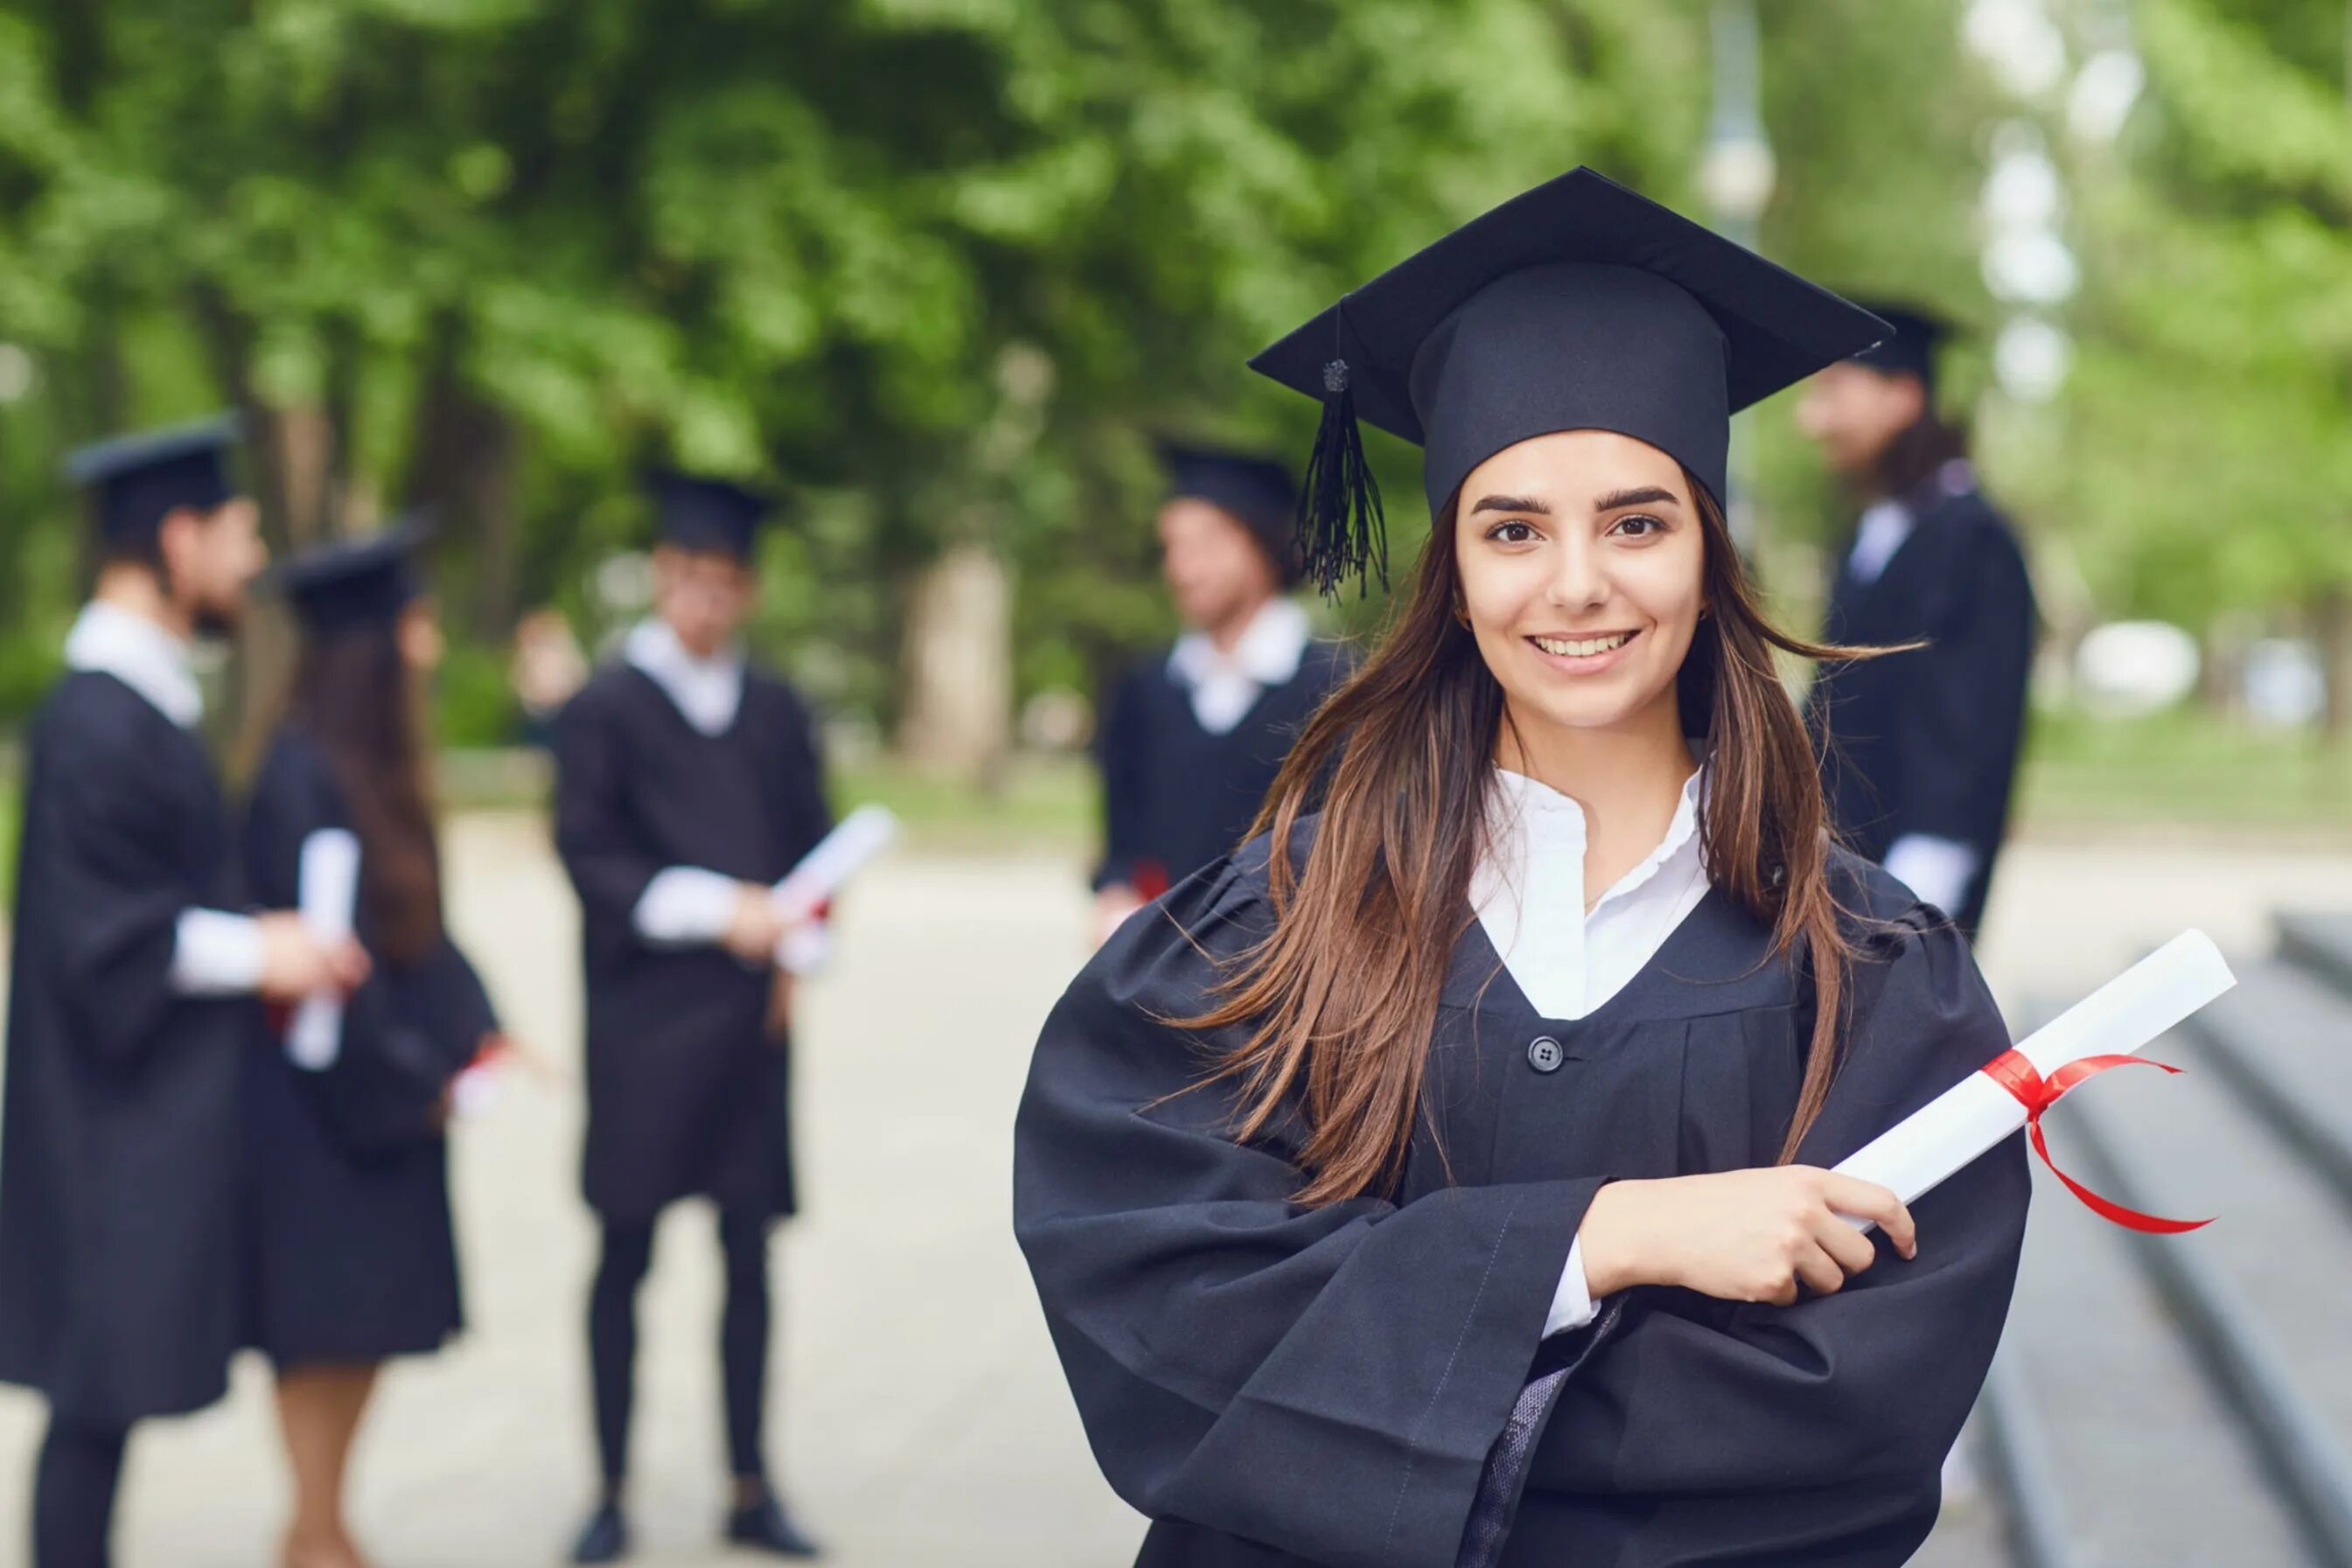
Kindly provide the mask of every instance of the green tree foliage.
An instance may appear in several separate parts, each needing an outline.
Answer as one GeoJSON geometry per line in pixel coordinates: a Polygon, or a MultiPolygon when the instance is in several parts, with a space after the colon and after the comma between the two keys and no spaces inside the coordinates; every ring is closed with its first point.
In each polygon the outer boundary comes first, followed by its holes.
{"type": "MultiPolygon", "coordinates": [[[[947,544],[981,542],[1014,570],[1017,689],[1087,685],[1117,653],[1168,630],[1150,561],[1152,430],[1300,450],[1315,411],[1245,373],[1242,359],[1354,282],[1532,181],[1586,162],[1693,212],[1709,107],[1709,6],[1692,0],[0,0],[0,342],[30,357],[31,392],[0,409],[0,706],[40,674],[71,601],[78,549],[57,454],[97,432],[239,402],[256,416],[262,492],[281,541],[419,500],[443,508],[447,597],[477,640],[495,640],[521,604],[550,596],[584,612],[592,568],[645,525],[630,472],[656,454],[778,484],[794,501],[770,556],[766,635],[835,705],[888,716],[909,580],[947,544]]],[[[2133,11],[2150,89],[2126,140],[2078,176],[2074,207],[2086,274],[2076,378],[1998,470],[2043,526],[2073,537],[2109,603],[2196,615],[2217,596],[2256,604],[2342,573],[2345,361],[2352,166],[2334,0],[2147,0],[2133,11]],[[2221,476],[2232,498],[2231,549],[2212,559],[2221,476]]],[[[1998,99],[1962,49],[1953,0],[1821,0],[1763,6],[1765,113],[1780,163],[1766,250],[1835,284],[1924,295],[1987,324],[1972,218],[1998,99]]],[[[1836,510],[1785,415],[1770,408],[1748,421],[1774,538],[1813,538],[1836,510]]],[[[1379,441],[1401,570],[1423,535],[1414,455],[1379,441]]]]}

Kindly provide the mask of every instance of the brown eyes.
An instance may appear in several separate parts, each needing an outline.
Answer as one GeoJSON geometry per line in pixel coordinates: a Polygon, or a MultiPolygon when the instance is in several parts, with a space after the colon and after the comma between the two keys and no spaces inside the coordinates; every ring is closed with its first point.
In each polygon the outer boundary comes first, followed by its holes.
{"type": "MultiPolygon", "coordinates": [[[[1644,514],[1634,514],[1617,519],[1607,531],[1610,535],[1633,538],[1642,538],[1663,533],[1666,526],[1661,518],[1644,514]]],[[[1523,521],[1507,520],[1495,525],[1486,531],[1485,538],[1491,541],[1512,545],[1532,542],[1540,537],[1535,526],[1523,521]]]]}

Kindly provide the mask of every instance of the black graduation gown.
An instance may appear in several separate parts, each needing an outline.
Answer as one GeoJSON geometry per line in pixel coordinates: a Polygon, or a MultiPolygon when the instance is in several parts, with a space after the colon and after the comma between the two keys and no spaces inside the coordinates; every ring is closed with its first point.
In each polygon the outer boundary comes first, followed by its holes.
{"type": "Polygon", "coordinates": [[[0,1379],[45,1391],[55,1412],[85,1425],[110,1425],[203,1407],[221,1396],[238,1334],[236,1227],[239,1083],[259,1010],[252,999],[183,998],[169,984],[177,919],[190,906],[240,907],[230,824],[203,745],[111,674],[81,671],[62,680],[32,725],[13,933],[5,1111],[0,1116],[0,1379]]]}
{"type": "MultiPolygon", "coordinates": [[[[446,1143],[434,1121],[438,1097],[499,1024],[474,968],[446,935],[422,960],[396,967],[378,955],[371,977],[345,1003],[338,1059],[323,1071],[302,1070],[288,1061],[277,1026],[247,1057],[245,1234],[248,1342],[281,1366],[364,1362],[434,1351],[462,1326],[459,1277],[447,1184],[446,1143]]],[[[326,757],[312,739],[291,728],[279,732],[252,790],[244,844],[250,888],[269,907],[298,907],[301,845],[313,831],[351,826],[347,807],[326,757]]],[[[357,935],[370,946],[363,909],[357,935]]]]}
{"type": "Polygon", "coordinates": [[[1154,894],[1233,851],[1245,838],[1301,727],[1349,671],[1345,651],[1336,643],[1310,643],[1294,677],[1281,685],[1265,689],[1234,729],[1219,736],[1202,727],[1192,710],[1190,686],[1170,673],[1166,652],[1129,667],[1106,700],[1095,749],[1103,786],[1105,850],[1092,884],[1123,883],[1154,894]]]}
{"type": "MultiPolygon", "coordinates": [[[[1796,1102],[1810,992],[1750,917],[1711,893],[1629,987],[1580,1022],[1538,1018],[1472,921],[1459,945],[1433,1036],[1423,1121],[1395,1193],[1302,1209],[1297,1118],[1248,1147],[1232,1142],[1225,1090],[1167,1096],[1199,1080],[1203,1042],[1156,1019],[1202,1009],[1222,963],[1271,930],[1263,840],[1121,927],[1055,1008],[1039,1043],[1016,1129],[1015,1224],[1095,1453],[1116,1490],[1156,1521],[1138,1563],[1150,1568],[1450,1568],[1459,1561],[1539,1568],[1650,1568],[1671,1563],[1894,1565],[1916,1548],[1937,1511],[1939,1468],[1987,1370],[2010,1299],[2029,1191],[2021,1140],[2011,1140],[1917,1203],[1919,1260],[1881,1259],[1839,1294],[1787,1307],[1733,1305],[1677,1290],[1644,1287],[1610,1298],[1593,1325],[1538,1343],[1584,1208],[1604,1182],[1769,1165],[1796,1102]]],[[[2007,1048],[2005,1029],[1959,935],[1873,867],[1839,856],[1850,899],[1873,916],[1857,1033],[1804,1159],[1828,1166],[2007,1048]]]]}
{"type": "Polygon", "coordinates": [[[624,663],[604,670],[565,706],[556,727],[556,843],[583,904],[589,1119],[583,1163],[586,1200],[608,1219],[646,1220],[676,1198],[705,1195],[727,1209],[783,1217],[795,1209],[789,1109],[789,1044],[766,1032],[772,972],[745,966],[718,946],[656,949],[637,936],[631,915],[654,875],[669,866],[696,866],[759,883],[777,881],[832,828],[812,716],[785,682],[749,670],[734,725],[716,737],[697,731],[652,677],[624,663]]]}
{"type": "Polygon", "coordinates": [[[1977,852],[1979,865],[1964,907],[1948,912],[1970,933],[1981,923],[1994,860],[2005,831],[2026,718],[2027,685],[2037,624],[2033,597],[2021,549],[2007,520],[1974,489],[1955,495],[1931,488],[1916,507],[1914,528],[1874,581],[1862,584],[1843,563],[1833,578],[1824,635],[1834,643],[1887,645],[1925,639],[1929,646],[1916,652],[1823,667],[1806,704],[1834,821],[1849,847],[1876,862],[1905,834],[1924,833],[1967,843],[1977,852]]]}

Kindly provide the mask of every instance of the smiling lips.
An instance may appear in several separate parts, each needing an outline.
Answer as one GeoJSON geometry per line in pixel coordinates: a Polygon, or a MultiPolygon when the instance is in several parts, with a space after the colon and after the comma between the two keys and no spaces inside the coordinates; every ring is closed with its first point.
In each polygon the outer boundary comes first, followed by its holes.
{"type": "Polygon", "coordinates": [[[1593,658],[1612,653],[1628,643],[1638,633],[1632,632],[1620,632],[1582,638],[1531,636],[1527,640],[1542,652],[1557,658],[1593,658]]]}

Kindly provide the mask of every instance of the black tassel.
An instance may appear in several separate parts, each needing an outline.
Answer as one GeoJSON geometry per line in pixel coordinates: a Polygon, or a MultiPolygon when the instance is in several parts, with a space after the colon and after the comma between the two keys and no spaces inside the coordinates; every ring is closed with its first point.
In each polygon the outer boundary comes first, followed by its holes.
{"type": "Polygon", "coordinates": [[[1317,584],[1327,600],[1337,599],[1339,581],[1351,572],[1358,577],[1360,599],[1368,591],[1369,576],[1376,571],[1385,591],[1389,586],[1384,514],[1376,479],[1365,457],[1351,391],[1349,367],[1343,358],[1326,364],[1321,420],[1300,493],[1297,541],[1304,576],[1317,584]]]}

